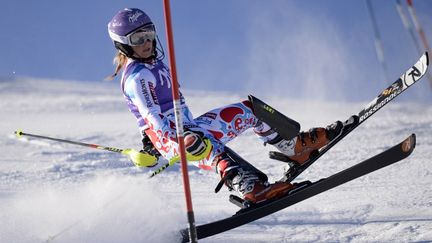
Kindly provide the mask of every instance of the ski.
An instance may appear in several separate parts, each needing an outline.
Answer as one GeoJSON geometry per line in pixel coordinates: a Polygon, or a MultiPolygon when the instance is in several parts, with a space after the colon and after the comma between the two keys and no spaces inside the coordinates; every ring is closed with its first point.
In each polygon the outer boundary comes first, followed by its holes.
{"type": "Polygon", "coordinates": [[[278,152],[273,151],[269,153],[270,158],[286,162],[290,164],[290,168],[280,180],[280,181],[291,182],[324,154],[366,120],[404,91],[410,87],[419,80],[426,74],[429,63],[428,54],[426,51],[420,58],[417,63],[408,70],[397,80],[387,88],[385,89],[356,115],[353,115],[343,123],[344,126],[340,134],[327,145],[316,153],[311,155],[311,157],[308,161],[301,165],[296,164],[283,154],[278,152]]]}
{"type": "MultiPolygon", "coordinates": [[[[297,189],[295,189],[285,197],[278,199],[254,205],[248,208],[242,209],[232,216],[221,220],[201,225],[196,227],[198,239],[201,239],[230,230],[266,216],[288,207],[333,188],[355,179],[404,159],[410,155],[415,148],[416,140],[414,133],[400,143],[386,150],[375,156],[365,160],[357,164],[331,176],[313,183],[307,183],[297,189]]],[[[182,242],[189,242],[188,229],[184,229],[180,231],[182,242]]]]}

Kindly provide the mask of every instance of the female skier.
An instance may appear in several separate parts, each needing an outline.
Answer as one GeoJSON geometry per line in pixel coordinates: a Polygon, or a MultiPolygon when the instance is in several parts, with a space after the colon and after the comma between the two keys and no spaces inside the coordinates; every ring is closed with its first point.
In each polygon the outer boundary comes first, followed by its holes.
{"type": "MultiPolygon", "coordinates": [[[[185,133],[184,137],[187,154],[196,160],[195,164],[202,169],[214,170],[221,176],[221,181],[230,189],[236,190],[244,199],[254,203],[283,196],[294,187],[291,183],[283,182],[268,183],[266,175],[241,159],[236,160],[228,154],[228,150],[224,145],[246,130],[251,128],[265,143],[273,145],[281,152],[300,164],[306,161],[312,152],[324,146],[338,134],[342,126],[340,122],[335,123],[325,128],[315,128],[306,133],[302,132],[292,140],[285,140],[268,125],[255,117],[250,101],[245,101],[212,110],[194,119],[186,104],[184,97],[181,95],[181,113],[183,117],[185,133]]],[[[170,72],[162,60],[163,56],[155,27],[148,15],[141,10],[134,8],[128,8],[118,12],[108,24],[108,32],[118,52],[114,60],[117,65],[113,78],[122,68],[121,88],[130,111],[134,114],[137,120],[140,132],[143,138],[144,151],[157,153],[169,160],[178,154],[178,147],[175,127],[170,72]]],[[[156,164],[147,164],[139,166],[153,166],[156,164]]]]}

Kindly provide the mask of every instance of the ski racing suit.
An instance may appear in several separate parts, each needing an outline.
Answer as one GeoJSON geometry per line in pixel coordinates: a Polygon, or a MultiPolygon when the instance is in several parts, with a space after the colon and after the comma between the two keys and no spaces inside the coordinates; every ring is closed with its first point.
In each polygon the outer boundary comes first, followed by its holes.
{"type": "MultiPolygon", "coordinates": [[[[170,73],[166,65],[162,61],[158,60],[151,64],[141,62],[131,59],[129,59],[121,79],[121,87],[129,109],[135,115],[142,136],[147,135],[155,147],[165,159],[169,160],[179,154],[176,133],[172,93],[172,85],[170,73]]],[[[246,130],[254,127],[254,130],[259,136],[263,130],[269,130],[270,127],[258,120],[252,112],[250,101],[245,101],[229,105],[209,111],[194,119],[185,101],[184,96],[180,94],[181,100],[181,113],[185,130],[196,131],[203,133],[205,137],[209,139],[212,144],[213,148],[209,155],[205,159],[191,163],[203,169],[209,170],[214,169],[214,162],[215,157],[224,152],[224,145],[246,130]]]]}

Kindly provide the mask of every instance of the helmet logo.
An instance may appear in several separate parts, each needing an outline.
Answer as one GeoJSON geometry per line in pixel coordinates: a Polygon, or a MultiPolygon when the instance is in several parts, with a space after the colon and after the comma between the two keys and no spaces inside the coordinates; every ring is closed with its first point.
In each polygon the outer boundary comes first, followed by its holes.
{"type": "Polygon", "coordinates": [[[133,23],[137,21],[140,16],[144,14],[141,12],[137,12],[129,16],[129,22],[133,23]]]}
{"type": "Polygon", "coordinates": [[[122,26],[122,23],[120,22],[113,22],[112,24],[111,22],[111,27],[115,27],[122,26]]]}

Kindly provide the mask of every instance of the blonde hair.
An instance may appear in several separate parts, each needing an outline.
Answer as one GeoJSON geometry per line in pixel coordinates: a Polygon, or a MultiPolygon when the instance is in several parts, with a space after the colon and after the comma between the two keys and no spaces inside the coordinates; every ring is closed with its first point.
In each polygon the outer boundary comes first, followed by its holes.
{"type": "Polygon", "coordinates": [[[128,59],[126,55],[119,51],[118,51],[113,60],[113,64],[116,65],[116,66],[114,74],[111,75],[105,78],[105,80],[113,80],[124,67],[126,64],[128,59]]]}

